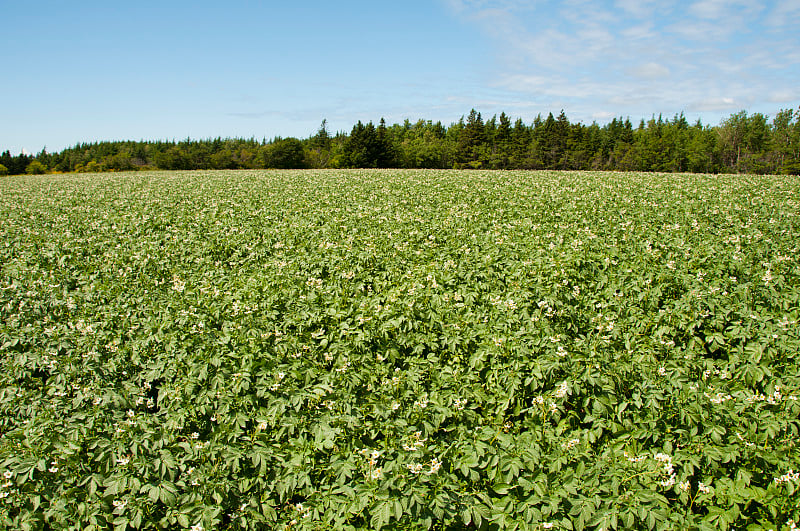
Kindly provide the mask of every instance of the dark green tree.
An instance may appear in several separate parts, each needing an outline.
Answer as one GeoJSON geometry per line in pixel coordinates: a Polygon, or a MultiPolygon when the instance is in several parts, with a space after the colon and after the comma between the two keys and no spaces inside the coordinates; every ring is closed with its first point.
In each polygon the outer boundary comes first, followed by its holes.
{"type": "Polygon", "coordinates": [[[536,126],[534,132],[534,138],[537,142],[542,161],[544,168],[551,169],[563,169],[567,166],[565,154],[569,130],[569,123],[562,109],[557,120],[550,112],[541,126],[536,126]]]}
{"type": "Polygon", "coordinates": [[[485,152],[485,144],[486,140],[485,127],[480,113],[473,108],[469,114],[466,122],[459,131],[456,149],[456,162],[463,167],[479,168],[483,166],[486,161],[485,152]]]}
{"type": "Polygon", "coordinates": [[[266,163],[267,167],[282,169],[296,169],[306,167],[305,153],[302,142],[299,139],[290,137],[285,139],[278,140],[267,146],[268,152],[268,157],[266,163]]]}
{"type": "Polygon", "coordinates": [[[379,143],[378,136],[375,128],[371,120],[366,126],[359,120],[352,130],[350,136],[346,141],[343,147],[342,154],[342,163],[345,167],[360,168],[372,168],[376,167],[380,158],[381,147],[379,143]]]}
{"type": "Polygon", "coordinates": [[[512,133],[511,122],[508,116],[502,111],[494,135],[493,150],[491,164],[493,168],[506,169],[511,166],[512,152],[512,133]]]}
{"type": "Polygon", "coordinates": [[[8,174],[14,174],[13,170],[14,166],[14,160],[9,151],[7,150],[0,154],[0,162],[6,169],[8,174]]]}
{"type": "Polygon", "coordinates": [[[180,146],[174,145],[164,151],[156,154],[154,158],[154,163],[159,169],[168,170],[186,170],[191,169],[191,165],[186,154],[181,148],[180,146]]]}
{"type": "Polygon", "coordinates": [[[511,154],[510,167],[520,169],[533,169],[539,162],[533,158],[532,141],[532,129],[526,126],[521,119],[517,119],[511,132],[511,154]]]}
{"type": "Polygon", "coordinates": [[[689,129],[690,135],[687,146],[687,170],[696,173],[713,173],[717,171],[717,145],[717,137],[711,128],[705,128],[699,120],[689,129]]]}
{"type": "Polygon", "coordinates": [[[376,133],[377,137],[376,155],[375,166],[379,168],[388,168],[397,166],[397,153],[389,133],[386,126],[385,120],[382,116],[376,133]]]}

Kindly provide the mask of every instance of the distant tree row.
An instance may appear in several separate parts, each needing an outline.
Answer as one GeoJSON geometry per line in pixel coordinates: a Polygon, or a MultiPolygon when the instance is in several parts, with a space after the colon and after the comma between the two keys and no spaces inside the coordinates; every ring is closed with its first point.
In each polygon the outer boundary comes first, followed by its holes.
{"type": "Polygon", "coordinates": [[[655,116],[634,128],[629,119],[616,118],[606,125],[570,123],[563,111],[557,116],[536,117],[530,125],[518,119],[513,123],[504,112],[485,121],[475,109],[447,128],[442,123],[422,120],[387,126],[382,118],[378,124],[358,122],[349,133],[331,134],[324,119],[317,133],[308,138],[240,139],[223,138],[175,141],[127,141],[83,143],[56,153],[22,154],[13,157],[8,150],[0,154],[0,174],[60,172],[126,171],[152,169],[177,170],[259,168],[455,168],[608,170],[677,172],[800,174],[800,110],[780,110],[771,121],[765,114],[742,111],[732,115],[716,126],[688,123],[683,114],[667,119],[655,116]]]}

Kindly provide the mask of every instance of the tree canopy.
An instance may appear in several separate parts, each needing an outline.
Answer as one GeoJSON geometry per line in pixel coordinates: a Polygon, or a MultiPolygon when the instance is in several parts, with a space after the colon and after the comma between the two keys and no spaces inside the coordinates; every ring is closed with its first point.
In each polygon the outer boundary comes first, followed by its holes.
{"type": "Polygon", "coordinates": [[[678,172],[800,174],[800,110],[783,109],[772,118],[760,113],[738,112],[725,119],[717,126],[704,125],[699,121],[691,125],[681,113],[668,120],[660,115],[643,120],[634,128],[629,118],[615,118],[605,125],[571,123],[563,109],[558,115],[536,116],[529,125],[518,118],[513,122],[504,112],[487,120],[473,108],[465,117],[447,127],[440,122],[421,120],[388,126],[382,117],[378,124],[357,122],[349,133],[330,133],[325,119],[315,134],[306,139],[290,138],[258,139],[224,138],[174,141],[103,141],[79,144],[56,153],[22,154],[14,156],[7,150],[0,154],[0,164],[10,174],[53,172],[125,171],[155,169],[182,170],[257,168],[458,168],[603,170],[678,172]]]}

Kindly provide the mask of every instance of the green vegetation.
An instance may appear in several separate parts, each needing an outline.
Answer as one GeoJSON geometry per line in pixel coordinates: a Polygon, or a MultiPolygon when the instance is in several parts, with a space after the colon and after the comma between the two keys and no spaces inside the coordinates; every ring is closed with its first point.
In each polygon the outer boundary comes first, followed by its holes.
{"type": "Polygon", "coordinates": [[[28,164],[26,168],[25,173],[32,175],[41,175],[46,173],[47,169],[39,160],[34,160],[28,164]]]}
{"type": "Polygon", "coordinates": [[[729,117],[716,127],[688,123],[682,114],[668,120],[655,117],[634,127],[629,120],[615,119],[604,126],[570,123],[563,111],[558,116],[536,117],[529,126],[518,119],[513,124],[505,113],[486,121],[473,109],[466,118],[448,126],[423,120],[388,126],[382,118],[377,126],[358,122],[349,134],[342,132],[331,135],[324,120],[317,134],[307,139],[222,139],[144,142],[101,142],[77,145],[57,153],[13,156],[7,151],[0,155],[0,161],[13,174],[24,173],[26,167],[34,158],[53,172],[96,172],[100,171],[289,168],[443,168],[602,170],[662,172],[788,174],[800,174],[800,111],[780,110],[770,122],[766,115],[742,111],[729,117]]]}
{"type": "Polygon", "coordinates": [[[790,529],[800,518],[800,326],[800,179],[792,177],[620,173],[320,170],[316,171],[178,172],[9,177],[0,184],[0,528],[17,529],[693,529],[790,529]]]}

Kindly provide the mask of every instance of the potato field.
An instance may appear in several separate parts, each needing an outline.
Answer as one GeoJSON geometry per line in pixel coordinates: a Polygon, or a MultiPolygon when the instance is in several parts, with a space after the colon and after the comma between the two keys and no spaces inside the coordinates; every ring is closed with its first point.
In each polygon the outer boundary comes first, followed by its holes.
{"type": "Polygon", "coordinates": [[[191,529],[442,530],[797,529],[800,517],[800,178],[788,176],[392,170],[158,172],[7,177],[0,180],[0,529],[62,530],[191,529]]]}

